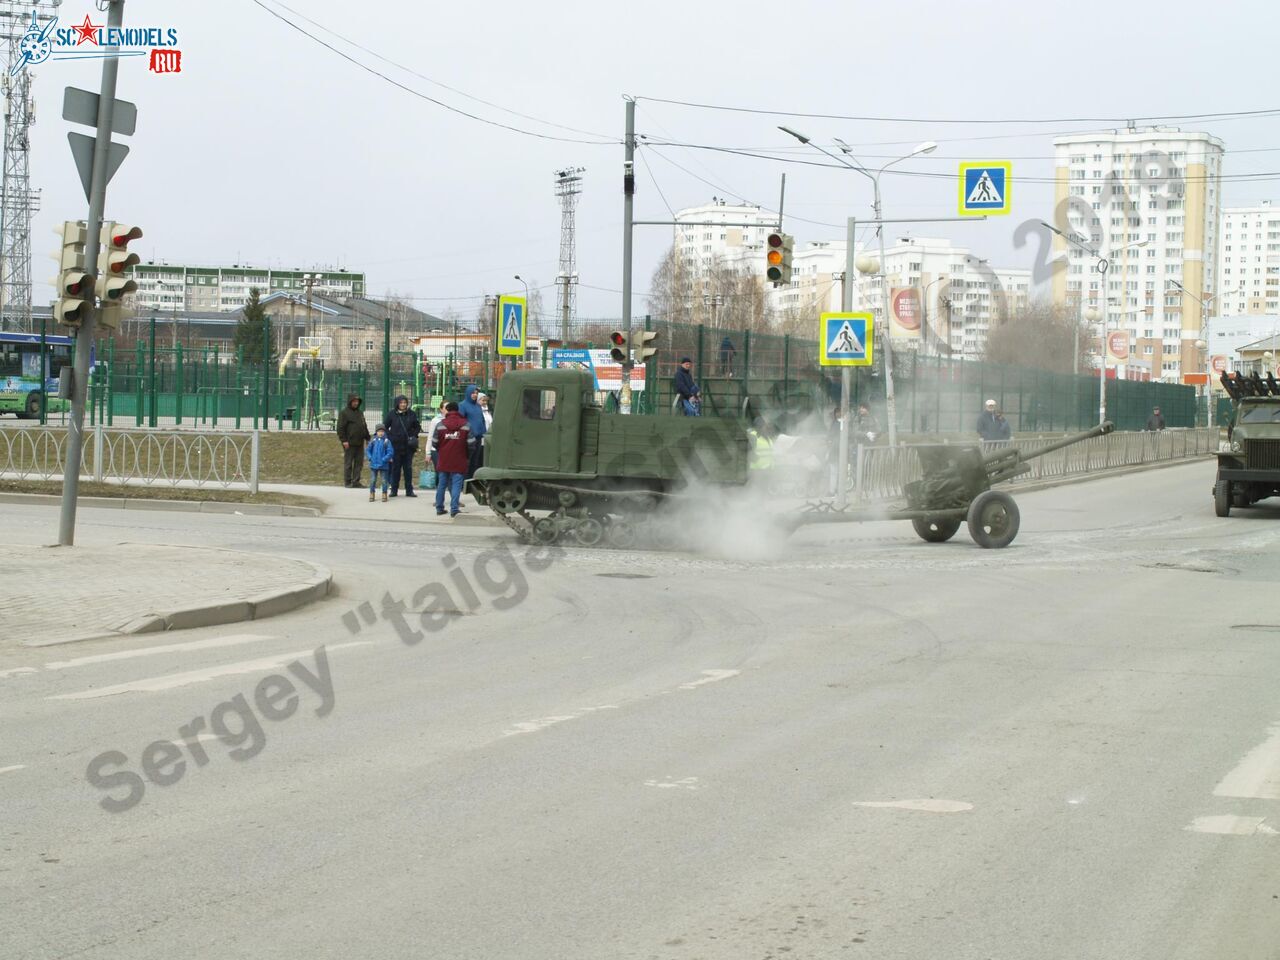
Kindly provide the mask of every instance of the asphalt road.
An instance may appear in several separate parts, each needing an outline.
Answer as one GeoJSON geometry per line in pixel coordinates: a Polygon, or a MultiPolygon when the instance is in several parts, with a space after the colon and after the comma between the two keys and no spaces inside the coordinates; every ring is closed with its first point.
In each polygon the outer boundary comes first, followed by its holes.
{"type": "MultiPolygon", "coordinates": [[[[625,958],[842,958],[1261,960],[1280,956],[1280,504],[1213,517],[1208,462],[1020,495],[1023,531],[1007,551],[979,551],[963,532],[949,545],[925,545],[902,523],[805,529],[786,544],[759,541],[746,529],[704,556],[581,550],[530,557],[500,529],[371,522],[83,511],[81,541],[149,540],[242,548],[314,559],[333,568],[341,595],[290,616],[234,627],[35,650],[0,647],[0,957],[9,958],[625,958]],[[87,781],[90,764],[111,750],[98,775],[120,777],[105,790],[87,781]]],[[[0,507],[0,524],[20,541],[56,530],[56,508],[0,507]]]]}

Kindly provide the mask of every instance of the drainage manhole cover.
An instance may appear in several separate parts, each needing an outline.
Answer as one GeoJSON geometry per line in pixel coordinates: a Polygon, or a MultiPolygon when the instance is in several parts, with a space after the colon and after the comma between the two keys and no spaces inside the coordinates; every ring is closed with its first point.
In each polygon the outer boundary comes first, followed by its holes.
{"type": "Polygon", "coordinates": [[[633,573],[620,573],[598,573],[594,576],[605,578],[628,579],[652,579],[652,575],[633,573]]]}

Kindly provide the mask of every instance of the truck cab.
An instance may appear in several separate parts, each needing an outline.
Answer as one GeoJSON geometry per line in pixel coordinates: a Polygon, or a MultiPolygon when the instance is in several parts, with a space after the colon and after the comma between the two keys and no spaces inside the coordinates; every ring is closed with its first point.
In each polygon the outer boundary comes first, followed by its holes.
{"type": "Polygon", "coordinates": [[[1213,490],[1216,514],[1221,517],[1228,516],[1232,507],[1245,508],[1265,498],[1280,495],[1280,396],[1240,396],[1235,400],[1233,415],[1228,427],[1228,450],[1218,453],[1218,470],[1213,490]]]}

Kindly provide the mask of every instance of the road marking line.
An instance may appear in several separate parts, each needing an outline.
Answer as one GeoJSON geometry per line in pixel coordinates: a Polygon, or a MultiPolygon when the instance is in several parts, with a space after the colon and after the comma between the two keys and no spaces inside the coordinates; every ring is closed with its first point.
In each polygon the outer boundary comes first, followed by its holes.
{"type": "MultiPolygon", "coordinates": [[[[314,650],[302,650],[269,657],[124,683],[80,692],[46,697],[45,700],[80,700],[95,699],[129,692],[158,692],[201,682],[218,677],[259,672],[283,666],[295,660],[303,660],[314,656],[314,650]]],[[[325,645],[325,650],[330,653],[343,649],[358,646],[371,645],[374,641],[353,641],[342,644],[325,645]]]]}
{"type": "Polygon", "coordinates": [[[1214,789],[1213,795],[1223,797],[1261,799],[1280,799],[1280,724],[1270,727],[1268,738],[1248,753],[1234,769],[1230,771],[1214,789]]]}
{"type": "Polygon", "coordinates": [[[570,714],[546,717],[526,722],[519,722],[503,732],[503,736],[532,733],[563,722],[576,719],[591,713],[603,710],[614,710],[620,708],[616,705],[604,705],[592,707],[583,708],[570,714]]]}
{"type": "Polygon", "coordinates": [[[694,791],[698,789],[698,777],[687,777],[679,780],[672,780],[668,778],[660,781],[655,779],[651,779],[644,781],[644,785],[650,787],[672,789],[682,788],[687,790],[694,791]]]}
{"type": "Polygon", "coordinates": [[[1198,817],[1184,829],[1188,831],[1220,835],[1276,835],[1280,832],[1264,823],[1265,817],[1230,815],[1212,815],[1198,817]]]}
{"type": "Polygon", "coordinates": [[[5,767],[0,767],[0,774],[25,769],[25,765],[18,764],[20,765],[13,765],[5,767]]]}
{"type": "Polygon", "coordinates": [[[58,670],[99,663],[159,654],[209,649],[274,639],[269,635],[237,634],[221,637],[217,637],[183,643],[168,644],[82,657],[69,660],[46,663],[45,668],[51,670],[58,670]]]}
{"type": "Polygon", "coordinates": [[[694,689],[702,685],[722,681],[733,677],[739,675],[740,671],[736,670],[702,670],[703,678],[679,685],[677,689],[684,690],[694,689]]]}
{"type": "Polygon", "coordinates": [[[0,671],[0,679],[7,679],[8,677],[34,673],[38,672],[37,668],[27,667],[19,667],[4,671],[0,671]]]}
{"type": "Polygon", "coordinates": [[[967,802],[942,799],[906,799],[891,801],[870,801],[854,802],[855,806],[874,808],[884,808],[901,809],[921,812],[944,813],[966,812],[974,809],[973,805],[967,802]]]}

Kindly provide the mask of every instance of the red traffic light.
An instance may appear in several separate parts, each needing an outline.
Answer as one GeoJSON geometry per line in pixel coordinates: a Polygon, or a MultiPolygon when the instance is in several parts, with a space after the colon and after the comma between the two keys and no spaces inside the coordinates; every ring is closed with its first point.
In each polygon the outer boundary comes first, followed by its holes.
{"type": "Polygon", "coordinates": [[[767,239],[767,245],[771,248],[780,248],[783,244],[783,236],[777,233],[771,233],[767,239]]]}
{"type": "Polygon", "coordinates": [[[625,333],[619,331],[615,331],[610,335],[610,339],[613,344],[617,346],[625,346],[627,342],[627,337],[625,333]]]}
{"type": "Polygon", "coordinates": [[[114,224],[111,230],[110,237],[110,243],[112,247],[123,248],[132,240],[143,237],[143,231],[138,227],[125,224],[114,224]]]}

